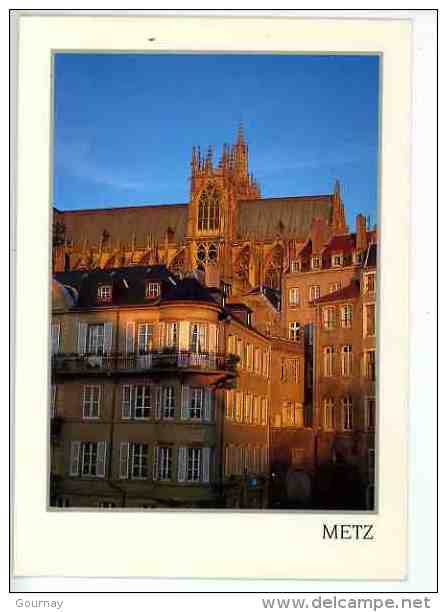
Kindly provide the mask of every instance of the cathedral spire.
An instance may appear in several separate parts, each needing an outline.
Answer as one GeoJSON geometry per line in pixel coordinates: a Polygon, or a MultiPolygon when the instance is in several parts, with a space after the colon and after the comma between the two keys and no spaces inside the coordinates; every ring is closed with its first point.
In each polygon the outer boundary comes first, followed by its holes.
{"type": "Polygon", "coordinates": [[[238,128],[237,137],[237,145],[245,145],[245,141],[244,130],[243,122],[241,121],[238,128]]]}

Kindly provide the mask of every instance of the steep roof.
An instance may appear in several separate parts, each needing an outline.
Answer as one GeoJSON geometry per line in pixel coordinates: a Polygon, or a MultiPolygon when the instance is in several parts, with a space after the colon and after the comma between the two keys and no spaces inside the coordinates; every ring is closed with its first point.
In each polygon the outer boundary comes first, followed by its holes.
{"type": "Polygon", "coordinates": [[[359,296],[360,290],[359,284],[357,280],[353,280],[350,285],[344,287],[339,290],[323,296],[313,301],[312,304],[315,305],[323,304],[346,300],[355,298],[359,296]]]}
{"type": "Polygon", "coordinates": [[[245,237],[259,239],[273,238],[283,232],[286,236],[304,240],[308,236],[313,218],[319,217],[325,219],[329,225],[331,221],[333,205],[331,195],[271,198],[240,201],[238,205],[237,228],[237,235],[240,239],[245,237]]]}
{"type": "Polygon", "coordinates": [[[326,246],[323,251],[322,256],[326,256],[339,253],[348,254],[355,250],[356,246],[356,234],[354,233],[344,235],[339,235],[332,237],[330,241],[326,246]]]}
{"type": "Polygon", "coordinates": [[[67,240],[71,240],[76,244],[82,246],[86,239],[91,246],[99,243],[104,229],[109,235],[113,247],[119,239],[122,243],[130,245],[135,234],[136,245],[142,247],[146,246],[148,234],[152,235],[153,240],[163,244],[168,227],[173,231],[173,240],[179,242],[183,239],[186,229],[188,204],[171,204],[167,205],[150,205],[101,209],[88,209],[58,212],[58,218],[65,224],[67,240]]]}

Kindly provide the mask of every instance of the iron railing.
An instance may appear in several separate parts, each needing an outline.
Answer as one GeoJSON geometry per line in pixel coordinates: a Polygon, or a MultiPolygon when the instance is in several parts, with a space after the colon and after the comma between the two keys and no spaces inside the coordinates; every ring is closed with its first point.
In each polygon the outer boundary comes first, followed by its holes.
{"type": "Polygon", "coordinates": [[[157,371],[182,369],[205,370],[216,370],[235,371],[237,366],[235,359],[227,355],[212,353],[197,353],[184,351],[166,352],[160,352],[152,351],[144,354],[136,354],[138,353],[97,355],[59,354],[53,355],[52,366],[54,371],[62,373],[95,373],[115,371],[119,372],[134,371],[157,371]]]}

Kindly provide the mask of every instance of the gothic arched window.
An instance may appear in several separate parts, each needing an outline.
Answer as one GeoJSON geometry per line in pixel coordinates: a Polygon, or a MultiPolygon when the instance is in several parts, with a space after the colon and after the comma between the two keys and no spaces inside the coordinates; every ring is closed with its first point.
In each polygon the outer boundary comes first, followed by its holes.
{"type": "Polygon", "coordinates": [[[199,199],[198,216],[198,231],[215,231],[219,229],[220,211],[220,203],[218,190],[210,183],[201,194],[199,199]]]}

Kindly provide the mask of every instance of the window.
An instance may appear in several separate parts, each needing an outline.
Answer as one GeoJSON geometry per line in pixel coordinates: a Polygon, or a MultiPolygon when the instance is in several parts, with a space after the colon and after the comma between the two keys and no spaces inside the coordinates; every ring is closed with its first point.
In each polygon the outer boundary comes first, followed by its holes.
{"type": "Polygon", "coordinates": [[[332,293],[334,293],[340,290],[341,288],[341,283],[340,281],[338,282],[332,283],[330,286],[329,292],[332,293]]]}
{"type": "Polygon", "coordinates": [[[357,265],[361,264],[363,260],[363,256],[361,251],[356,251],[353,256],[353,262],[356,266],[357,265]]]}
{"type": "Polygon", "coordinates": [[[206,339],[207,325],[199,323],[191,323],[190,328],[190,351],[193,353],[202,353],[206,352],[206,339]]]}
{"type": "Polygon", "coordinates": [[[317,299],[319,299],[320,295],[320,287],[319,285],[309,286],[309,301],[311,302],[317,299]]]}
{"type": "Polygon", "coordinates": [[[198,209],[198,231],[215,231],[219,229],[219,194],[216,188],[210,183],[204,191],[200,194],[198,209]]]}
{"type": "Polygon", "coordinates": [[[138,352],[140,355],[144,355],[148,353],[152,350],[153,338],[153,325],[146,323],[142,323],[138,325],[138,352]]]}
{"type": "Polygon", "coordinates": [[[164,419],[172,419],[175,417],[176,405],[175,388],[172,386],[168,386],[163,388],[163,408],[162,415],[164,419]]]}
{"type": "Polygon", "coordinates": [[[375,414],[376,410],[375,397],[365,397],[366,422],[366,426],[368,430],[375,430],[375,414]]]}
{"type": "Polygon", "coordinates": [[[236,351],[236,353],[239,358],[238,368],[239,367],[244,367],[244,355],[243,342],[241,338],[237,338],[236,351]]]}
{"type": "Polygon", "coordinates": [[[376,375],[375,377],[376,372],[375,363],[375,350],[369,350],[364,352],[364,372],[365,378],[373,382],[375,381],[376,375]]]}
{"type": "Polygon", "coordinates": [[[71,442],[70,469],[70,476],[76,476],[89,477],[93,476],[98,477],[105,477],[105,471],[106,457],[107,441],[99,442],[71,442]]]}
{"type": "Polygon", "coordinates": [[[364,310],[363,315],[364,313],[364,336],[375,336],[375,303],[369,304],[364,304],[364,310]]]}
{"type": "Polygon", "coordinates": [[[254,352],[254,369],[256,374],[261,375],[262,373],[262,353],[260,348],[256,348],[254,352]]]}
{"type": "Polygon", "coordinates": [[[336,325],[336,312],[334,307],[328,307],[323,309],[323,325],[324,329],[329,330],[334,329],[336,325]]]}
{"type": "Polygon", "coordinates": [[[349,395],[342,398],[342,419],[343,429],[347,431],[352,430],[353,426],[353,410],[352,399],[349,395]]]}
{"type": "Polygon", "coordinates": [[[328,346],[324,348],[324,376],[331,377],[329,376],[334,376],[335,368],[335,346],[328,346]]]}
{"type": "Polygon", "coordinates": [[[375,293],[375,287],[376,273],[374,272],[369,272],[364,274],[363,280],[364,284],[364,292],[367,293],[375,293]]]}
{"type": "Polygon", "coordinates": [[[236,349],[236,336],[232,335],[229,335],[227,341],[227,350],[228,354],[232,354],[236,355],[237,354],[236,349]]]}
{"type": "Polygon", "coordinates": [[[235,415],[235,395],[234,391],[228,390],[227,390],[225,394],[225,416],[227,420],[233,420],[233,419],[235,415]]]}
{"type": "Polygon", "coordinates": [[[202,420],[203,404],[203,387],[194,387],[190,389],[190,407],[189,418],[191,419],[202,420]]]}
{"type": "Polygon", "coordinates": [[[313,256],[311,259],[311,265],[312,269],[316,270],[321,268],[321,257],[319,256],[313,256]]]}
{"type": "Polygon", "coordinates": [[[247,371],[253,371],[253,345],[249,344],[245,344],[245,359],[246,367],[247,371]]]}
{"type": "Polygon", "coordinates": [[[295,321],[289,323],[289,339],[293,341],[298,342],[300,339],[300,332],[301,328],[299,322],[295,321]]]}
{"type": "Polygon", "coordinates": [[[323,405],[324,429],[329,430],[333,430],[335,427],[335,409],[334,400],[331,398],[325,398],[323,405]]]}
{"type": "Polygon", "coordinates": [[[130,478],[135,479],[146,479],[148,476],[148,443],[132,442],[120,442],[120,479],[126,479],[130,478]]]}
{"type": "Polygon", "coordinates": [[[247,423],[252,423],[252,416],[253,400],[253,396],[250,394],[245,394],[244,399],[244,422],[247,423]]]}
{"type": "Polygon", "coordinates": [[[87,353],[94,355],[102,355],[104,352],[104,324],[92,324],[88,325],[87,332],[87,353]]]}
{"type": "Polygon", "coordinates": [[[202,448],[187,448],[187,459],[186,480],[189,482],[195,482],[200,481],[200,475],[202,448]]]}
{"type": "Polygon", "coordinates": [[[122,408],[122,419],[145,419],[154,416],[152,409],[152,404],[156,402],[156,398],[158,387],[154,387],[151,390],[151,385],[123,385],[122,408]],[[156,397],[152,398],[152,393],[156,397]]]}
{"type": "Polygon", "coordinates": [[[293,287],[289,289],[289,305],[292,306],[298,306],[300,302],[300,298],[299,289],[298,287],[293,287]]]}
{"type": "Polygon", "coordinates": [[[352,305],[348,304],[346,305],[342,305],[340,308],[340,313],[341,327],[344,328],[351,328],[352,326],[352,305]]]}
{"type": "Polygon", "coordinates": [[[100,403],[101,387],[98,385],[85,385],[83,392],[83,418],[88,419],[94,419],[99,418],[100,403]]]}
{"type": "Polygon", "coordinates": [[[263,358],[262,356],[263,362],[262,366],[263,376],[266,378],[270,377],[269,376],[269,354],[268,350],[264,351],[263,352],[263,358]]]}
{"type": "Polygon", "coordinates": [[[298,448],[292,448],[290,449],[291,457],[291,462],[292,466],[299,467],[303,465],[304,459],[304,449],[298,448]]]}
{"type": "Polygon", "coordinates": [[[159,297],[161,292],[160,283],[156,282],[147,282],[145,288],[145,297],[149,299],[154,299],[159,297]]]}
{"type": "Polygon", "coordinates": [[[236,392],[235,405],[235,418],[237,422],[241,422],[242,420],[242,411],[243,397],[241,393],[240,392],[236,392]]]}
{"type": "Polygon", "coordinates": [[[163,446],[165,447],[159,447],[155,447],[154,452],[154,480],[166,481],[170,481],[172,478],[172,473],[173,451],[172,447],[163,446]]]}
{"type": "Polygon", "coordinates": [[[304,409],[302,405],[303,404],[295,403],[294,406],[294,422],[295,426],[299,428],[303,428],[304,424],[304,409]]]}
{"type": "Polygon", "coordinates": [[[352,376],[352,345],[343,345],[341,353],[341,372],[342,376],[346,376],[347,377],[352,376]]]}
{"type": "Polygon", "coordinates": [[[299,272],[300,270],[300,262],[299,260],[295,260],[291,262],[291,272],[299,272]]]}
{"type": "Polygon", "coordinates": [[[102,285],[97,288],[97,301],[100,303],[110,303],[112,300],[112,286],[110,285],[102,285]]]}
{"type": "Polygon", "coordinates": [[[166,347],[170,349],[177,349],[179,340],[178,327],[178,322],[167,322],[166,325],[166,347]]]}
{"type": "Polygon", "coordinates": [[[259,396],[254,396],[253,399],[253,423],[256,424],[260,424],[261,422],[261,413],[260,409],[261,399],[259,396]]]}
{"type": "Polygon", "coordinates": [[[55,323],[51,325],[51,342],[52,354],[56,354],[59,353],[60,349],[60,331],[61,327],[59,323],[55,323]]]}
{"type": "Polygon", "coordinates": [[[341,267],[343,263],[343,255],[339,253],[337,254],[332,255],[332,266],[335,267],[341,267]]]}

